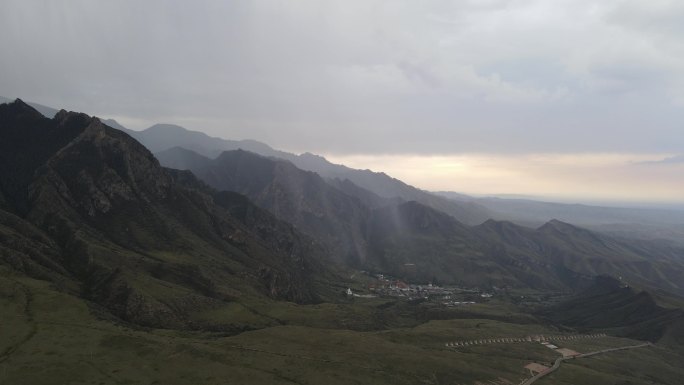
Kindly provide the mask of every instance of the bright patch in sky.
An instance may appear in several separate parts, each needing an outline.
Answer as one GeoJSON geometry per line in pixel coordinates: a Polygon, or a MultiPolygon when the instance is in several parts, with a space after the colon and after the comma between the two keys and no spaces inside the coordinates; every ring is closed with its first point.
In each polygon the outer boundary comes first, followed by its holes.
{"type": "Polygon", "coordinates": [[[662,202],[681,203],[684,190],[684,162],[661,162],[667,156],[660,154],[546,154],[508,155],[463,154],[440,156],[405,155],[329,155],[328,159],[351,167],[381,171],[406,182],[430,191],[455,191],[472,194],[518,194],[564,200],[612,200],[640,202],[662,202]]]}

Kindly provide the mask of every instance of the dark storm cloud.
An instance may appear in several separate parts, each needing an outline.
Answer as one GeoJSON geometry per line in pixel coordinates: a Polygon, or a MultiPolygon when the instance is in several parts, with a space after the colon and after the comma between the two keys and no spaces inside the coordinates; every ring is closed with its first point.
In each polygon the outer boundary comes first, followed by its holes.
{"type": "Polygon", "coordinates": [[[222,137],[259,139],[284,149],[336,153],[583,152],[628,152],[681,153],[684,143],[681,123],[684,119],[684,76],[683,7],[676,2],[594,1],[405,1],[309,1],[183,1],[105,2],[81,1],[5,1],[2,15],[0,93],[4,95],[118,119],[137,129],[158,122],[176,123],[222,137]]]}

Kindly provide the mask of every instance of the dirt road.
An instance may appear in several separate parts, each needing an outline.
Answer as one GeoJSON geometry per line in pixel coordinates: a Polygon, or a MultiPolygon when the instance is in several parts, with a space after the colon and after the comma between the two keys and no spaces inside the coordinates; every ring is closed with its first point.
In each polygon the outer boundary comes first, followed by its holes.
{"type": "Polygon", "coordinates": [[[634,345],[616,348],[606,349],[578,355],[571,357],[560,357],[555,361],[553,366],[547,370],[538,374],[522,383],[521,385],[530,385],[549,374],[552,373],[558,369],[563,361],[573,359],[588,357],[595,355],[616,351],[623,350],[638,348],[653,345],[650,343],[643,343],[645,344],[634,345]]]}

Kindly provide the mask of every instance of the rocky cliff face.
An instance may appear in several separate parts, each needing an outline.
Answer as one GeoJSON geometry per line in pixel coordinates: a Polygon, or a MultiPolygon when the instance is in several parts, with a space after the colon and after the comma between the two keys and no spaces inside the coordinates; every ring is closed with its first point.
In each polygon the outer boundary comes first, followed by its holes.
{"type": "Polygon", "coordinates": [[[262,295],[299,302],[314,302],[317,297],[313,287],[316,274],[323,269],[318,259],[320,250],[296,230],[236,196],[229,199],[204,186],[191,175],[177,175],[163,168],[147,149],[127,135],[83,114],[61,111],[52,119],[45,118],[22,101],[0,106],[0,194],[3,198],[0,227],[2,261],[16,269],[70,287],[123,319],[151,326],[186,327],[193,311],[209,308],[237,296],[262,295]],[[28,241],[28,236],[41,242],[28,241]]]}

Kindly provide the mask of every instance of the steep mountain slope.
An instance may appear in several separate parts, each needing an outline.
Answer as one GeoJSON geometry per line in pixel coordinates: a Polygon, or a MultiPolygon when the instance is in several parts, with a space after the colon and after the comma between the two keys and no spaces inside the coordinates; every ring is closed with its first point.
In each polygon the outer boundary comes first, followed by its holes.
{"type": "Polygon", "coordinates": [[[583,276],[568,269],[561,264],[544,262],[545,254],[539,253],[539,257],[531,257],[527,254],[506,252],[511,244],[532,250],[536,247],[532,236],[535,231],[510,224],[488,221],[479,228],[471,228],[456,221],[451,216],[415,202],[408,202],[398,206],[377,210],[369,227],[369,241],[378,265],[399,276],[412,276],[424,281],[430,280],[439,282],[482,287],[524,287],[540,289],[571,290],[583,276]],[[514,237],[506,236],[499,232],[503,227],[510,227],[514,237]],[[482,230],[490,227],[497,229],[491,233],[482,230]]]}
{"type": "Polygon", "coordinates": [[[307,303],[316,300],[316,280],[326,274],[319,260],[321,251],[311,240],[239,196],[216,193],[188,174],[163,169],[147,149],[124,133],[106,126],[97,119],[86,115],[61,111],[52,119],[47,119],[25,103],[18,101],[0,106],[0,189],[4,202],[0,213],[1,263],[79,294],[124,320],[144,325],[170,327],[192,327],[191,315],[202,309],[219,308],[242,297],[269,297],[307,303]]]}
{"type": "Polygon", "coordinates": [[[242,150],[224,152],[215,159],[208,159],[192,151],[178,148],[157,154],[163,165],[190,170],[205,182],[218,190],[236,191],[247,196],[258,205],[324,243],[338,261],[359,265],[366,259],[365,225],[371,210],[357,198],[346,194],[330,185],[315,173],[300,170],[289,162],[265,157],[242,150]]]}
{"type": "MultiPolygon", "coordinates": [[[[415,202],[408,202],[376,210],[370,220],[368,238],[373,258],[369,267],[397,276],[420,282],[462,283],[475,286],[484,286],[491,284],[489,271],[485,271],[488,264],[496,265],[484,257],[483,246],[467,227],[456,221],[448,215],[415,202]]],[[[515,280],[508,274],[504,274],[506,279],[515,280]]]]}
{"type": "Polygon", "coordinates": [[[369,190],[363,188],[346,179],[343,180],[335,178],[336,179],[326,179],[327,183],[346,194],[357,198],[368,207],[373,209],[385,207],[391,205],[396,205],[404,201],[399,197],[391,198],[384,198],[376,194],[369,190]]]}
{"type": "Polygon", "coordinates": [[[181,170],[199,170],[207,168],[211,166],[213,162],[211,158],[204,156],[193,150],[180,147],[173,147],[173,148],[156,153],[155,156],[164,167],[181,170]]]}

